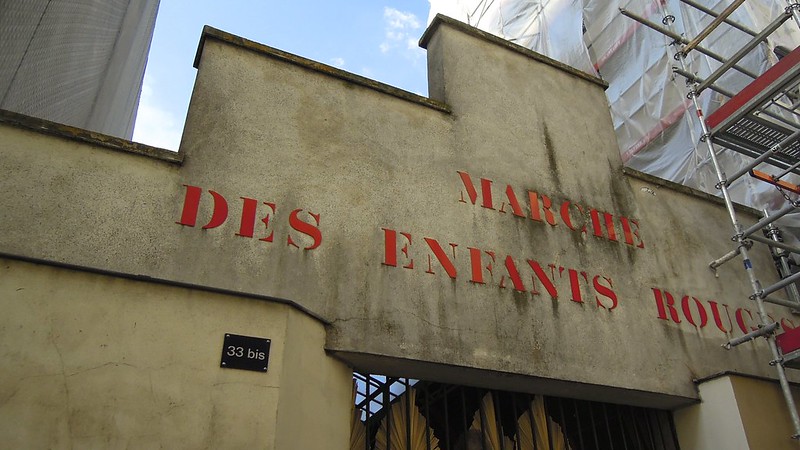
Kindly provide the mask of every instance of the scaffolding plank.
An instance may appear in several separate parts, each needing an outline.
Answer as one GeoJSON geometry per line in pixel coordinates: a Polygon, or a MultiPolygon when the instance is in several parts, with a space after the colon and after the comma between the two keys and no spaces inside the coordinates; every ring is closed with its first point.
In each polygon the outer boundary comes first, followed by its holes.
{"type": "Polygon", "coordinates": [[[751,112],[769,98],[786,83],[787,74],[791,78],[791,74],[796,74],[800,66],[800,45],[747,86],[739,93],[706,118],[706,122],[713,136],[720,128],[727,128],[730,122],[735,122],[736,113],[744,109],[746,114],[751,112]]]}
{"type": "Polygon", "coordinates": [[[800,47],[797,47],[718,109],[706,118],[710,137],[714,143],[754,158],[769,153],[765,162],[784,169],[792,167],[789,171],[800,175],[796,165],[800,159],[800,141],[796,132],[800,129],[800,119],[794,110],[785,107],[777,114],[770,108],[778,105],[775,99],[785,95],[788,90],[800,83],[800,47]],[[780,150],[773,153],[773,149],[780,150]]]}
{"type": "Polygon", "coordinates": [[[748,155],[752,157],[756,157],[783,143],[782,150],[771,157],[766,161],[778,167],[786,168],[796,163],[800,157],[800,141],[794,140],[788,143],[784,142],[795,130],[778,123],[753,114],[748,114],[731,124],[725,129],[716,131],[716,134],[712,134],[714,143],[748,155]],[[740,151],[741,147],[750,152],[740,151]]]}

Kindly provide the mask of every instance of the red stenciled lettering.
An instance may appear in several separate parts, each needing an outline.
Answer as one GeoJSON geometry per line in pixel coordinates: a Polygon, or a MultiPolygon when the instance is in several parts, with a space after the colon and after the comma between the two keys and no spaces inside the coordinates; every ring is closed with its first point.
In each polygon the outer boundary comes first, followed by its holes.
{"type": "Polygon", "coordinates": [[[624,236],[624,240],[626,244],[634,246],[638,248],[644,248],[644,244],[639,234],[639,226],[637,220],[629,219],[625,217],[620,217],[620,222],[622,226],[624,236]]]}
{"type": "MultiPolygon", "coordinates": [[[[175,223],[186,226],[194,227],[196,223],[199,205],[202,193],[202,188],[189,185],[184,185],[187,189],[180,221],[175,223]]],[[[202,229],[216,228],[227,220],[228,210],[227,202],[223,196],[215,191],[209,190],[214,202],[213,214],[210,220],[202,229]]]]}
{"type": "MultiPolygon", "coordinates": [[[[321,245],[323,236],[320,227],[321,216],[310,211],[305,212],[310,219],[306,219],[302,209],[295,209],[289,214],[288,223],[290,228],[287,237],[287,246],[302,248],[298,244],[300,239],[309,242],[302,247],[305,250],[313,250],[321,245]]],[[[259,214],[260,202],[256,199],[248,197],[239,197],[242,201],[241,216],[236,236],[248,238],[252,238],[256,235],[257,221],[259,214]]],[[[187,188],[180,220],[178,224],[192,227],[196,226],[199,207],[202,197],[203,188],[190,185],[183,185],[187,188]]],[[[213,202],[213,209],[208,223],[201,228],[205,230],[219,227],[226,222],[229,214],[228,202],[222,194],[212,190],[208,190],[213,202]]],[[[258,240],[266,242],[274,242],[274,231],[271,226],[274,222],[276,203],[262,202],[268,209],[260,220],[264,225],[264,234],[258,240]]]]}
{"type": "Polygon", "coordinates": [[[752,319],[752,314],[749,310],[742,308],[738,308],[735,312],[735,319],[742,333],[746,334],[751,331],[755,331],[759,328],[750,326],[749,329],[745,321],[743,313],[747,313],[751,321],[752,319]]]}
{"type": "Polygon", "coordinates": [[[624,242],[629,245],[633,245],[633,237],[630,225],[628,218],[624,217],[620,217],[620,222],[622,226],[624,238],[624,242]]]}
{"type": "MultiPolygon", "coordinates": [[[[437,260],[451,279],[456,279],[456,269],[451,259],[446,255],[438,241],[431,238],[423,237],[424,240],[433,253],[437,260]]],[[[435,273],[432,268],[432,259],[430,255],[428,255],[428,269],[425,273],[433,274],[435,273]]],[[[455,250],[457,246],[456,244],[450,243],[452,250],[454,260],[455,258],[455,250]]]]}
{"type": "MultiPolygon", "coordinates": [[[[517,267],[512,257],[508,255],[505,260],[505,265],[508,276],[511,280],[514,288],[517,291],[525,292],[526,290],[521,278],[517,267]]],[[[499,284],[499,288],[505,288],[505,276],[503,276],[499,284]]]]}
{"type": "MultiPolygon", "coordinates": [[[[382,264],[389,266],[396,267],[398,263],[397,251],[398,245],[398,234],[395,230],[386,228],[381,228],[384,232],[384,241],[385,245],[384,252],[384,260],[382,264]]],[[[402,253],[409,262],[405,265],[403,267],[407,269],[413,269],[414,265],[414,260],[409,255],[409,247],[412,241],[410,233],[401,232],[400,235],[405,239],[401,251],[402,253]]]]}
{"type": "Polygon", "coordinates": [[[212,196],[214,202],[214,206],[212,216],[210,220],[202,229],[208,229],[215,228],[221,225],[226,221],[228,214],[228,207],[227,202],[223,196],[215,191],[209,190],[209,192],[212,196]]]}
{"type": "MultiPolygon", "coordinates": [[[[319,228],[320,222],[320,215],[309,211],[308,215],[314,219],[315,224],[302,221],[297,215],[304,210],[300,209],[295,209],[290,213],[289,220],[289,224],[291,228],[311,238],[313,242],[311,245],[304,247],[304,250],[312,250],[320,246],[322,242],[322,235],[319,228]]],[[[292,238],[291,233],[287,237],[287,245],[299,248],[292,238]]]]}
{"type": "Polygon", "coordinates": [[[551,209],[552,207],[552,202],[550,198],[543,194],[541,194],[541,211],[540,213],[539,193],[529,191],[528,193],[531,212],[531,220],[542,222],[542,214],[544,214],[544,220],[553,227],[557,225],[554,214],[551,209]]]}
{"type": "MultiPolygon", "coordinates": [[[[235,235],[242,237],[252,238],[254,235],[257,211],[258,201],[252,198],[240,197],[243,201],[242,213],[239,232],[235,235]]],[[[271,215],[268,213],[261,221],[265,224],[265,228],[269,233],[264,237],[259,239],[260,241],[269,242],[273,242],[274,235],[274,231],[270,230],[270,219],[271,215]]],[[[274,203],[273,203],[263,202],[270,210],[273,215],[276,207],[274,203]]]]}
{"type": "Polygon", "coordinates": [[[202,193],[202,188],[190,185],[182,185],[187,188],[186,192],[180,221],[176,222],[178,224],[193,227],[196,225],[197,214],[202,193]]]}
{"type": "Polygon", "coordinates": [[[634,245],[638,248],[644,248],[644,242],[643,242],[639,233],[639,225],[637,220],[631,219],[630,222],[633,227],[632,228],[633,237],[635,238],[634,243],[634,245]]]}
{"type": "Polygon", "coordinates": [[[681,308],[687,321],[692,325],[699,328],[703,328],[707,324],[708,316],[702,303],[697,298],[688,296],[684,296],[681,301],[681,308]],[[700,320],[699,325],[696,323],[694,315],[693,316],[691,305],[694,304],[696,308],[698,317],[700,320]]]}
{"type": "Polygon", "coordinates": [[[578,303],[583,303],[582,295],[580,285],[580,281],[578,277],[579,273],[584,279],[588,284],[588,276],[586,272],[579,272],[573,269],[568,269],[563,267],[559,267],[559,275],[563,277],[563,271],[566,269],[568,273],[571,291],[571,301],[578,303]]]}
{"type": "MultiPolygon", "coordinates": [[[[506,190],[506,196],[508,201],[508,205],[511,206],[512,212],[513,215],[519,217],[526,217],[522,209],[515,193],[513,189],[510,185],[507,185],[506,190]]],[[[499,210],[500,213],[506,213],[505,208],[506,204],[504,201],[499,210]]]]}
{"type": "MultiPolygon", "coordinates": [[[[265,226],[265,230],[269,233],[264,237],[259,239],[260,241],[269,242],[273,242],[274,232],[270,228],[270,219],[271,215],[268,213],[260,220],[265,226]]],[[[264,202],[264,203],[271,211],[274,216],[276,210],[276,206],[274,203],[264,202]]]]}
{"type": "Polygon", "coordinates": [[[727,304],[723,304],[726,314],[729,323],[727,329],[723,324],[717,301],[708,301],[712,312],[712,316],[716,325],[720,331],[726,333],[730,332],[733,328],[733,326],[729,311],[729,308],[727,304]]]}
{"type": "Polygon", "coordinates": [[[555,266],[551,264],[550,267],[551,276],[549,278],[537,261],[527,260],[528,264],[533,270],[535,275],[535,279],[532,279],[533,285],[532,293],[535,295],[540,295],[540,292],[536,288],[536,278],[542,284],[551,298],[556,299],[558,298],[558,292],[555,286],[554,279],[555,281],[555,266]]]}
{"type": "Polygon", "coordinates": [[[242,216],[241,216],[239,232],[236,233],[237,236],[251,238],[253,237],[256,218],[256,214],[258,205],[258,200],[244,197],[240,197],[243,201],[242,216]]]}
{"type": "Polygon", "coordinates": [[[668,320],[671,318],[674,323],[682,323],[678,313],[678,312],[675,308],[675,301],[672,295],[668,292],[655,288],[650,288],[653,292],[658,312],[658,318],[664,320],[668,320]],[[669,315],[668,317],[667,310],[669,310],[669,315]]]}
{"type": "Polygon", "coordinates": [[[490,261],[485,267],[491,277],[493,274],[493,266],[496,260],[494,252],[489,251],[483,252],[480,249],[469,247],[468,248],[470,254],[471,270],[471,282],[479,284],[485,284],[483,273],[484,266],[483,268],[482,254],[484,253],[490,257],[490,261]]]}
{"type": "MultiPolygon", "coordinates": [[[[548,196],[526,189],[531,220],[539,222],[546,222],[552,226],[558,226],[557,215],[566,227],[573,231],[577,231],[583,234],[587,234],[590,223],[593,236],[605,238],[613,242],[619,242],[622,238],[626,244],[640,248],[645,247],[640,231],[639,222],[626,217],[617,217],[611,213],[594,208],[585,207],[570,200],[564,200],[553,210],[553,202],[548,196]],[[621,229],[617,228],[617,220],[621,229]]],[[[480,188],[474,181],[468,173],[463,171],[456,171],[459,176],[462,185],[458,202],[463,203],[480,204],[483,208],[495,210],[492,186],[494,182],[486,178],[479,178],[480,188]]],[[[516,217],[525,217],[524,205],[520,201],[516,191],[512,185],[505,184],[503,200],[497,210],[503,214],[509,212],[516,217]]]]}
{"type": "Polygon", "coordinates": [[[770,322],[770,323],[774,323],[777,322],[772,315],[768,313],[767,316],[770,322]]]}
{"type": "MultiPolygon", "coordinates": [[[[481,193],[482,201],[481,206],[488,209],[494,209],[493,204],[491,188],[492,181],[487,179],[482,178],[480,179],[481,187],[481,193]]],[[[457,171],[463,184],[467,194],[467,197],[472,204],[475,205],[477,201],[477,191],[468,173],[460,171],[457,171]]],[[[466,203],[464,196],[464,192],[462,190],[459,202],[466,203]]]]}
{"type": "Polygon", "coordinates": [[[596,275],[593,279],[593,285],[597,294],[601,295],[611,301],[611,305],[609,306],[604,305],[600,298],[596,294],[595,298],[597,306],[604,309],[608,309],[610,311],[614,309],[618,306],[618,299],[616,294],[613,290],[613,284],[611,279],[607,277],[596,275]],[[607,284],[607,286],[602,284],[600,280],[604,280],[607,284]]]}
{"type": "Polygon", "coordinates": [[[601,212],[593,208],[590,212],[590,217],[594,234],[596,237],[606,237],[610,240],[616,242],[617,240],[612,214],[605,212],[601,212]],[[603,234],[603,222],[605,225],[605,230],[607,234],[603,234]]]}
{"type": "Polygon", "coordinates": [[[587,229],[586,225],[586,221],[584,216],[583,209],[579,204],[573,204],[568,200],[563,202],[560,208],[560,213],[562,220],[566,226],[570,229],[574,231],[580,231],[583,233],[585,233],[587,229]],[[574,208],[578,210],[580,214],[579,217],[583,218],[583,222],[580,229],[577,226],[573,225],[572,218],[570,214],[570,206],[574,206],[574,208]]]}

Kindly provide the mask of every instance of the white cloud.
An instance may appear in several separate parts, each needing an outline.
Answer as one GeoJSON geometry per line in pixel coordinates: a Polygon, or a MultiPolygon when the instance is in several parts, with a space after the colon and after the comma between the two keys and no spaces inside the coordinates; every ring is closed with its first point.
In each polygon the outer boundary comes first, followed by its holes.
{"type": "Polygon", "coordinates": [[[331,59],[331,64],[336,67],[340,68],[344,68],[345,66],[345,60],[340,57],[336,57],[331,59]]]}
{"type": "Polygon", "coordinates": [[[152,77],[146,76],[143,82],[142,91],[134,129],[133,140],[144,144],[174,150],[178,150],[182,132],[182,125],[172,112],[160,107],[155,99],[153,88],[154,82],[152,77]]]}
{"type": "Polygon", "coordinates": [[[413,13],[405,12],[389,7],[384,7],[385,36],[383,41],[379,46],[380,51],[385,54],[395,50],[400,52],[405,56],[413,60],[417,60],[424,55],[424,51],[418,47],[417,41],[421,32],[421,22],[413,13]]]}
{"type": "Polygon", "coordinates": [[[375,74],[374,70],[369,67],[364,66],[366,67],[362,67],[361,71],[361,75],[368,78],[374,78],[375,74]]]}
{"type": "Polygon", "coordinates": [[[385,7],[384,12],[384,17],[390,27],[394,29],[416,29],[420,28],[420,23],[416,16],[412,13],[402,12],[393,8],[385,7]]]}

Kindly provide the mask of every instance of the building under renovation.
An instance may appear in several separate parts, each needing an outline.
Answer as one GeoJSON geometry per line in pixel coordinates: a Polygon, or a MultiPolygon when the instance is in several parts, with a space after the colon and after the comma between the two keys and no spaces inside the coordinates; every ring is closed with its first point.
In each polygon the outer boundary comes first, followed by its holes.
{"type": "Polygon", "coordinates": [[[159,0],[80,0],[62,1],[40,0],[3,0],[0,4],[0,108],[114,136],[131,139],[150,43],[152,38],[159,0]]]}
{"type": "MultiPolygon", "coordinates": [[[[686,116],[652,131],[614,113],[615,83],[603,70],[622,49],[599,64],[600,44],[584,47],[593,64],[568,64],[443,15],[435,16],[419,42],[428,52],[429,97],[423,97],[208,27],[204,30],[195,61],[197,78],[179,151],[175,153],[7,111],[0,112],[0,188],[3,194],[0,224],[0,356],[0,438],[10,448],[214,448],[459,450],[796,448],[800,427],[796,407],[800,322],[792,255],[800,250],[785,238],[778,222],[796,209],[799,129],[795,109],[800,50],[778,48],[770,39],[795,26],[796,7],[781,8],[763,29],[741,24],[740,1],[709,7],[694,33],[673,30],[680,14],[661,3],[602,11],[617,32],[653,37],[670,56],[670,82],[686,91],[680,98],[700,130],[689,144],[693,157],[707,155],[714,179],[702,190],[630,163],[662,146],[670,153],[671,132],[686,116]],[[729,26],[746,28],[749,39],[723,56],[707,46],[729,26]],[[737,189],[742,180],[777,194],[768,206],[741,201],[737,189]],[[651,136],[628,160],[625,133],[651,136]],[[735,89],[724,84],[732,70],[751,72],[752,79],[735,89]],[[755,70],[746,55],[767,50],[777,57],[755,70]],[[709,52],[723,59],[704,72],[691,65],[709,52]],[[707,96],[722,106],[706,108],[707,96]]],[[[593,29],[584,19],[579,37],[593,29]]]]}
{"type": "MultiPolygon", "coordinates": [[[[704,111],[712,112],[800,43],[800,28],[783,14],[791,2],[780,1],[748,2],[673,0],[622,0],[600,1],[556,0],[432,0],[431,16],[443,13],[591,74],[598,75],[610,84],[607,94],[623,162],[626,166],[717,195],[715,170],[706,146],[699,144],[703,132],[687,94],[686,74],[705,76],[710,74],[762,32],[767,34],[715,82],[715,88],[698,99],[704,111]],[[732,4],[737,5],[719,26],[714,27],[703,39],[700,49],[689,53],[679,63],[675,58],[680,46],[697,36],[722,12],[732,4]]],[[[735,201],[760,209],[780,203],[780,198],[770,186],[744,177],[729,186],[735,201]]],[[[722,167],[734,171],[746,166],[749,160],[739,153],[720,154],[722,167]]],[[[795,222],[784,219],[784,225],[796,227],[795,222]]]]}

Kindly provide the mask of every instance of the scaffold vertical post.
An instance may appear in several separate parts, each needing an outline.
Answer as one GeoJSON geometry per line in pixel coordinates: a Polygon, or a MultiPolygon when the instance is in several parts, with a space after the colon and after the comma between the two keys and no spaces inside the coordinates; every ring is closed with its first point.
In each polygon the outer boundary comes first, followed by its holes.
{"type": "MultiPolygon", "coordinates": [[[[685,74],[689,88],[688,97],[696,112],[702,133],[701,141],[705,142],[718,182],[716,186],[721,194],[734,231],[732,239],[736,246],[734,250],[712,262],[709,266],[713,269],[740,255],[752,294],[750,298],[757,304],[758,330],[724,345],[727,349],[762,336],[767,341],[785,402],[791,418],[794,430],[792,438],[800,439],[800,419],[785,371],[782,354],[777,344],[776,335],[779,324],[771,321],[765,308],[765,301],[786,306],[798,304],[800,296],[794,282],[800,275],[791,275],[786,256],[794,247],[783,244],[779,230],[773,222],[784,215],[794,211],[800,204],[784,195],[789,204],[771,215],[764,211],[764,217],[755,224],[745,229],[739,220],[729,188],[734,180],[752,171],[761,163],[775,164],[784,170],[780,177],[796,170],[800,165],[799,156],[786,159],[786,152],[800,137],[800,123],[794,133],[786,132],[777,141],[758,152],[752,152],[748,154],[754,160],[746,167],[736,171],[732,180],[728,178],[720,162],[714,145],[719,126],[712,131],[704,114],[699,98],[702,91],[709,87],[730,68],[750,76],[748,72],[737,67],[736,63],[783,24],[791,16],[800,28],[800,4],[795,0],[786,0],[785,15],[776,19],[763,31],[757,34],[749,33],[754,37],[728,61],[723,61],[712,52],[700,46],[701,42],[715,29],[724,23],[730,23],[728,17],[742,4],[743,0],[734,0],[723,12],[711,14],[715,19],[693,39],[688,40],[673,29],[674,16],[667,13],[662,3],[665,29],[643,18],[621,9],[621,13],[673,39],[671,45],[675,45],[675,58],[681,66],[673,71],[679,74],[685,74]],[[781,281],[763,289],[750,256],[752,241],[769,244],[776,263],[780,260],[779,271],[781,281]],[[722,67],[709,75],[705,81],[694,74],[688,67],[687,56],[692,49],[723,63],[722,67]],[[785,288],[789,294],[790,301],[767,298],[769,294],[785,288]],[[755,234],[762,230],[766,237],[762,238],[755,234]]],[[[757,101],[751,98],[730,103],[743,110],[727,116],[723,119],[727,125],[752,112],[743,108],[758,108],[751,105],[757,101]]],[[[779,72],[781,81],[785,77],[784,68],[796,64],[796,60],[788,58],[778,64],[770,77],[779,72]]],[[[753,85],[771,95],[763,86],[771,84],[775,79],[767,77],[761,81],[759,76],[751,76],[754,80],[753,85]]],[[[736,145],[719,138],[722,145],[741,152],[736,145]]],[[[785,85],[776,82],[775,92],[786,92],[785,85]]],[[[764,106],[762,111],[771,118],[775,115],[764,106]]],[[[758,91],[755,98],[760,101],[762,92],[758,91]]],[[[715,92],[725,92],[719,88],[715,88],[715,92]]],[[[775,105],[771,97],[769,104],[775,105]]]]}

